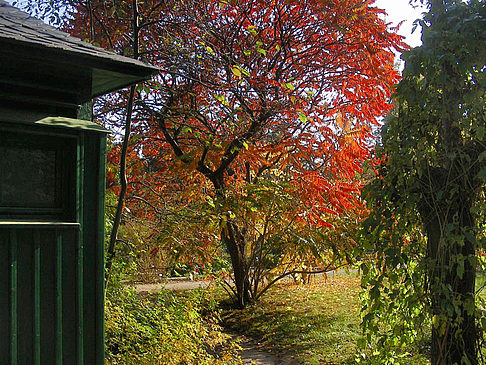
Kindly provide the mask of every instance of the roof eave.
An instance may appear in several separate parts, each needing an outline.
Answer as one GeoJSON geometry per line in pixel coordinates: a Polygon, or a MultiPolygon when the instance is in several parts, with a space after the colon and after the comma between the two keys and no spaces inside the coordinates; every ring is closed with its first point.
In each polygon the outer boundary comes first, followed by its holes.
{"type": "Polygon", "coordinates": [[[122,62],[118,60],[114,60],[82,53],[78,53],[53,47],[46,47],[41,45],[10,39],[2,38],[3,42],[2,52],[9,52],[28,55],[28,57],[36,60],[36,62],[50,62],[61,63],[85,67],[91,70],[93,76],[91,97],[97,97],[116,90],[148,79],[160,71],[157,67],[145,64],[139,61],[136,63],[122,62]],[[99,81],[103,74],[111,76],[111,81],[99,81]]]}

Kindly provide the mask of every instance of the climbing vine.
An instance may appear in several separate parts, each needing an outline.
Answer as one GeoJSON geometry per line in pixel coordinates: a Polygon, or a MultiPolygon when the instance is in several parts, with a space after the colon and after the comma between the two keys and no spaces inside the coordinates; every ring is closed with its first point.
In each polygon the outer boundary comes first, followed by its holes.
{"type": "Polygon", "coordinates": [[[361,251],[366,259],[362,265],[362,285],[366,289],[363,299],[363,324],[367,346],[373,349],[370,361],[381,363],[407,362],[403,357],[413,356],[402,349],[415,349],[430,354],[432,364],[477,364],[483,323],[480,294],[475,285],[477,273],[481,270],[485,246],[484,229],[486,162],[485,124],[486,104],[486,12],[485,1],[475,0],[467,2],[446,0],[429,1],[429,11],[421,21],[423,45],[403,54],[406,64],[402,81],[398,85],[395,96],[396,107],[383,128],[381,145],[376,152],[382,162],[379,168],[379,175],[364,191],[372,212],[364,224],[361,251]]]}

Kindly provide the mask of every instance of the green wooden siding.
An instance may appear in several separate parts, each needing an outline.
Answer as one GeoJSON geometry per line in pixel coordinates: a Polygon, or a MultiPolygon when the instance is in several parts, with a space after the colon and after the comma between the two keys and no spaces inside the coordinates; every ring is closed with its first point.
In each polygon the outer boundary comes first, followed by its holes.
{"type": "Polygon", "coordinates": [[[96,345],[96,364],[104,364],[105,354],[105,343],[104,339],[105,335],[104,318],[104,279],[105,275],[104,256],[105,249],[104,245],[105,239],[105,202],[106,180],[106,145],[107,147],[106,135],[101,135],[98,144],[99,148],[98,153],[98,161],[97,210],[97,220],[96,224],[97,230],[97,244],[95,248],[96,252],[96,306],[95,310],[96,316],[96,336],[95,341],[96,345]]]}
{"type": "MultiPolygon", "coordinates": [[[[94,131],[72,130],[61,131],[52,129],[56,137],[66,138],[68,145],[75,141],[71,160],[75,183],[74,193],[62,195],[67,199],[73,199],[74,217],[68,214],[65,222],[60,216],[55,219],[37,219],[34,211],[27,219],[0,215],[0,321],[5,327],[0,333],[0,364],[57,364],[104,365],[104,325],[103,320],[104,298],[104,207],[106,134],[94,131]]],[[[50,127],[33,127],[22,126],[22,132],[29,139],[41,128],[43,133],[34,138],[41,138],[50,127]]],[[[69,180],[69,173],[62,175],[69,180]]],[[[3,127],[0,122],[0,134],[3,127]]]]}
{"type": "Polygon", "coordinates": [[[26,224],[22,227],[16,228],[0,226],[0,244],[2,251],[9,255],[2,255],[2,264],[9,263],[2,266],[1,278],[11,278],[1,282],[9,285],[3,287],[1,298],[2,308],[10,309],[1,311],[2,323],[8,323],[9,331],[0,331],[0,364],[61,364],[64,357],[64,363],[75,364],[75,359],[71,355],[76,348],[77,335],[71,331],[63,331],[64,327],[72,326],[77,320],[71,315],[79,309],[69,305],[72,300],[68,300],[62,303],[62,299],[55,296],[60,284],[64,283],[62,297],[77,298],[78,288],[73,283],[72,269],[77,261],[75,248],[77,244],[78,228],[68,224],[65,228],[30,227],[26,224]],[[58,335],[62,336],[62,342],[56,341],[58,335]]]}

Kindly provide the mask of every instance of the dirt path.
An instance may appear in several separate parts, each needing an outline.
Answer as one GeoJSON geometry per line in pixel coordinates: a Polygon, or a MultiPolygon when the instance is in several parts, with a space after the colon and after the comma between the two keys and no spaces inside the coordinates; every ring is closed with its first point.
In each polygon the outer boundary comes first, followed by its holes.
{"type": "Polygon", "coordinates": [[[146,292],[152,292],[157,291],[163,288],[170,290],[190,290],[200,288],[205,288],[209,286],[211,282],[210,281],[194,280],[195,281],[187,280],[170,280],[164,283],[144,284],[137,284],[133,285],[136,290],[141,293],[146,292]]]}
{"type": "Polygon", "coordinates": [[[242,336],[234,336],[235,339],[239,340],[239,344],[242,349],[238,352],[243,360],[243,364],[266,365],[271,365],[282,364],[277,357],[271,353],[259,350],[252,341],[242,336]]]}
{"type": "MultiPolygon", "coordinates": [[[[150,292],[157,291],[163,288],[171,290],[190,290],[200,288],[204,288],[208,287],[211,283],[211,281],[201,280],[192,280],[185,278],[168,278],[166,282],[155,283],[151,284],[133,284],[134,288],[139,292],[150,292]]],[[[339,270],[328,272],[327,275],[333,275],[340,274],[346,271],[343,269],[337,269],[339,270]]],[[[317,274],[316,277],[322,276],[324,274],[317,274]]],[[[290,278],[286,278],[282,280],[293,280],[290,278]]],[[[350,272],[354,272],[357,270],[350,270],[350,272]]]]}
{"type": "Polygon", "coordinates": [[[260,365],[298,365],[300,364],[297,360],[279,355],[276,355],[260,349],[258,343],[253,340],[241,335],[232,335],[233,339],[239,342],[241,349],[239,353],[243,361],[243,364],[260,365]]]}

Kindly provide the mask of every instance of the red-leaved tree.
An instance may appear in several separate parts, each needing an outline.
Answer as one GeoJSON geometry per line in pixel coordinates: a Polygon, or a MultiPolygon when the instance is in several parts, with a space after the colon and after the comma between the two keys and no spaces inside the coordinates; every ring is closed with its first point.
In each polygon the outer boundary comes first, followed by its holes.
{"type": "MultiPolygon", "coordinates": [[[[404,47],[400,37],[386,26],[372,0],[265,0],[103,1],[91,0],[74,6],[70,23],[64,26],[72,33],[129,56],[135,39],[139,45],[138,57],[161,68],[160,75],[137,88],[133,115],[131,153],[144,167],[131,176],[132,211],[146,212],[167,203],[189,207],[195,200],[211,208],[219,238],[231,258],[237,300],[241,308],[259,295],[254,285],[257,262],[262,262],[264,242],[272,242],[272,252],[282,260],[290,255],[278,251],[278,244],[294,246],[316,232],[335,229],[338,220],[359,216],[362,206],[358,198],[363,164],[370,160],[373,142],[371,131],[383,114],[390,110],[390,89],[398,80],[392,51],[404,47]],[[132,22],[133,6],[138,16],[135,31],[132,22]]],[[[128,95],[117,93],[103,100],[96,110],[106,125],[117,126],[119,112],[124,110],[128,95]]],[[[203,231],[205,227],[195,224],[186,229],[203,231]]]]}

